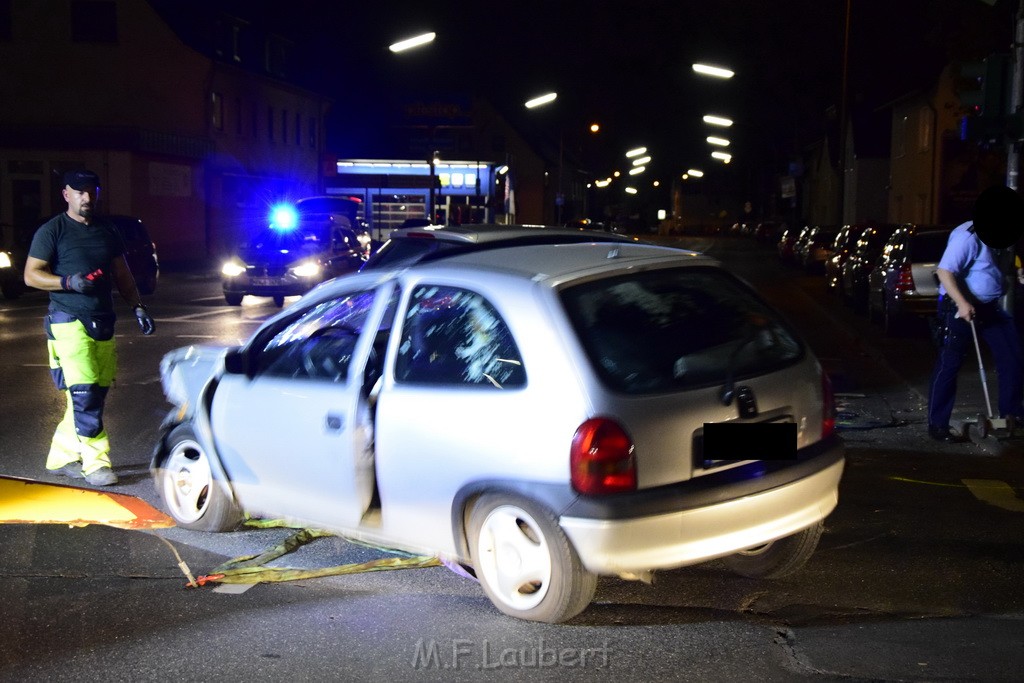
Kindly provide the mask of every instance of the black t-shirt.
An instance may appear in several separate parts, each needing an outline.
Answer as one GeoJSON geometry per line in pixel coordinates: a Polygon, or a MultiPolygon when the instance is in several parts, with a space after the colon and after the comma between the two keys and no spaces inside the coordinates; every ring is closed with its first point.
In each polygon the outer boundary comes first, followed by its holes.
{"type": "Polygon", "coordinates": [[[56,291],[49,294],[52,307],[73,315],[86,317],[97,314],[112,314],[114,310],[112,294],[113,284],[113,260],[124,252],[123,242],[112,224],[100,218],[94,220],[87,225],[74,220],[65,213],[61,213],[43,224],[35,233],[28,255],[48,263],[52,273],[61,276],[72,275],[77,273],[88,274],[100,269],[104,272],[96,281],[97,287],[92,294],[87,295],[76,292],[56,291]]]}

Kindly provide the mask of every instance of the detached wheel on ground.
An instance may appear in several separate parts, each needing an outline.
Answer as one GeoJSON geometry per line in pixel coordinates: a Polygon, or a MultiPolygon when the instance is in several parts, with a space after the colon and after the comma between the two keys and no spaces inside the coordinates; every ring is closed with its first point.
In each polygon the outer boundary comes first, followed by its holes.
{"type": "Polygon", "coordinates": [[[168,437],[168,452],[155,476],[157,489],[171,515],[181,527],[204,531],[227,531],[236,528],[243,520],[243,513],[227,494],[211,467],[209,456],[196,438],[192,427],[186,423],[174,428],[168,437]]]}
{"type": "Polygon", "coordinates": [[[468,528],[468,537],[476,575],[487,596],[498,609],[511,616],[527,620],[551,623],[566,621],[583,611],[592,600],[596,591],[597,576],[584,568],[577,554],[551,512],[532,501],[504,494],[486,494],[478,500],[471,511],[468,528]]]}
{"type": "Polygon", "coordinates": [[[813,526],[787,537],[722,558],[724,565],[736,574],[751,578],[776,579],[792,575],[801,569],[814,553],[824,529],[822,521],[813,526]]]}

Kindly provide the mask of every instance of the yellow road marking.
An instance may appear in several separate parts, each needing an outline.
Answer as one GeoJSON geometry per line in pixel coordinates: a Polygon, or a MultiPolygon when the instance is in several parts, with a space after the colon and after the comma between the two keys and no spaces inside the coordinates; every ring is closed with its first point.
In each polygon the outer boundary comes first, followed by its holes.
{"type": "Polygon", "coordinates": [[[949,483],[925,481],[896,476],[892,476],[888,478],[895,481],[907,483],[923,484],[927,485],[945,487],[961,488],[963,485],[949,483]]]}
{"type": "Polygon", "coordinates": [[[1004,482],[998,480],[964,479],[963,482],[973,495],[983,502],[993,505],[997,507],[1015,512],[1024,512],[1024,500],[1017,496],[1013,488],[1004,482]]]}

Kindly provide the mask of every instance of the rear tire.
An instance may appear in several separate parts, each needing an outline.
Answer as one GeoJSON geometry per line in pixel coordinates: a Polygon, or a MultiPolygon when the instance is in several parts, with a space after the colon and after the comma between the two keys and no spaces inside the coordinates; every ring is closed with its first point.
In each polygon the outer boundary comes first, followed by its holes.
{"type": "Polygon", "coordinates": [[[273,299],[274,304],[278,307],[283,307],[285,298],[286,297],[278,295],[280,296],[274,296],[273,299]]]}
{"type": "Polygon", "coordinates": [[[231,294],[225,293],[225,300],[228,305],[233,306],[240,306],[244,295],[240,294],[231,294]]]}
{"type": "Polygon", "coordinates": [[[166,507],[179,526],[190,529],[204,531],[229,531],[237,527],[243,519],[243,513],[225,490],[225,482],[221,481],[212,469],[209,456],[197,439],[190,424],[181,424],[174,428],[167,438],[168,451],[154,477],[157,489],[166,507]]]}
{"type": "Polygon", "coordinates": [[[499,610],[508,615],[527,620],[549,623],[560,623],[577,615],[589,605],[596,591],[597,576],[584,568],[577,554],[552,513],[532,501],[502,494],[485,494],[475,504],[470,515],[468,534],[475,572],[486,595],[499,610]]]}
{"type": "Polygon", "coordinates": [[[824,528],[822,521],[795,534],[726,557],[722,560],[726,567],[735,573],[749,578],[768,579],[777,579],[791,575],[802,569],[814,552],[818,544],[824,528]]]}

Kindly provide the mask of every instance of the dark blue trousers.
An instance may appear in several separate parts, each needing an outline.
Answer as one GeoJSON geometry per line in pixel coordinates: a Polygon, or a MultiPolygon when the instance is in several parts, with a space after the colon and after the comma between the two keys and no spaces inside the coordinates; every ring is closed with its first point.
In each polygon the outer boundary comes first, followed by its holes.
{"type": "MultiPolygon", "coordinates": [[[[994,358],[999,380],[998,417],[1010,417],[1024,420],[1024,406],[1021,399],[1024,394],[1024,356],[1019,335],[1012,317],[1000,308],[997,302],[975,305],[975,325],[979,338],[984,340],[994,358]]],[[[928,402],[928,424],[935,427],[948,427],[955,400],[958,375],[967,353],[976,358],[970,323],[956,317],[956,308],[951,299],[945,299],[939,306],[939,317],[944,320],[948,330],[932,374],[928,402]]],[[[984,412],[986,408],[983,402],[978,408],[978,412],[984,412]]]]}

